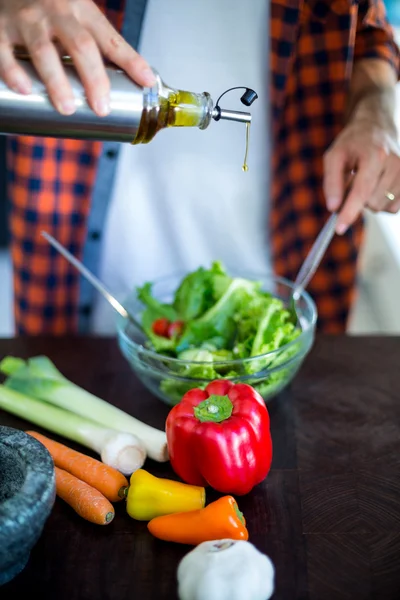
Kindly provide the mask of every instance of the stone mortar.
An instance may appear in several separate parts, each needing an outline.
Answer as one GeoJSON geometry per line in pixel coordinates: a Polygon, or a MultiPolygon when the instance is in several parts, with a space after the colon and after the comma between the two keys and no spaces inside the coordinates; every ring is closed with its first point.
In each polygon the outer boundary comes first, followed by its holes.
{"type": "Polygon", "coordinates": [[[31,550],[38,540],[55,501],[55,475],[53,459],[47,449],[38,441],[23,431],[8,427],[0,426],[0,585],[7,583],[24,569],[28,561],[31,550]]]}

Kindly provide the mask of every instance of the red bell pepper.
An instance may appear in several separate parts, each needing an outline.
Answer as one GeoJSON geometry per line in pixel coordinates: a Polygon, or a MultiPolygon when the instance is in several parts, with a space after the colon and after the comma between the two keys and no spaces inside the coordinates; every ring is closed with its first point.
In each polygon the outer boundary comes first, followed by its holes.
{"type": "Polygon", "coordinates": [[[227,380],[217,380],[210,383],[205,390],[193,389],[186,393],[179,404],[172,408],[166,420],[166,431],[170,461],[174,470],[185,482],[199,486],[210,486],[221,493],[241,495],[246,494],[266,477],[270,469],[272,458],[272,445],[269,415],[264,401],[255,389],[246,384],[234,384],[227,380]]]}

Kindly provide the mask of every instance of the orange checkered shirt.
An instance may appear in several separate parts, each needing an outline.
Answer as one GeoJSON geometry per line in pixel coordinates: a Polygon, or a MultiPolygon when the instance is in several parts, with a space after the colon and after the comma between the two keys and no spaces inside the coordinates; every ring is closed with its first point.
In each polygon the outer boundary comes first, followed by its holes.
{"type": "MultiPolygon", "coordinates": [[[[273,0],[271,4],[271,105],[273,129],[273,148],[270,231],[275,272],[293,281],[309,248],[328,216],[322,191],[323,153],[342,128],[346,98],[354,61],[367,58],[379,58],[389,62],[399,72],[399,53],[381,0],[273,0]]],[[[75,255],[82,258],[88,235],[88,224],[99,161],[104,147],[98,142],[20,137],[8,139],[8,187],[11,204],[10,225],[14,279],[16,328],[18,334],[64,334],[78,332],[80,288],[82,284],[75,270],[40,237],[43,228],[51,233],[75,255]]],[[[345,328],[355,289],[358,255],[362,238],[363,224],[361,219],[342,237],[335,237],[309,287],[319,311],[319,329],[327,332],[342,332],[345,328]]],[[[115,26],[120,30],[124,20],[124,0],[98,0],[98,4],[115,26]]]]}

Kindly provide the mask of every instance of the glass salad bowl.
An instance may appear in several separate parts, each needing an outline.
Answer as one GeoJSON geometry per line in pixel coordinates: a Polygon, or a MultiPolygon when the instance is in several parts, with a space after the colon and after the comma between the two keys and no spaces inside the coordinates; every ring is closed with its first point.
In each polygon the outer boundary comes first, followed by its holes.
{"type": "MultiPolygon", "coordinates": [[[[307,292],[303,292],[296,302],[296,309],[300,326],[294,338],[276,349],[245,358],[235,356],[233,352],[216,349],[212,344],[206,343],[200,348],[189,347],[177,356],[168,355],[168,341],[165,349],[156,351],[148,346],[148,338],[126,319],[118,316],[116,325],[119,348],[137,376],[148,390],[168,405],[172,406],[178,403],[187,391],[196,387],[204,388],[209,382],[217,378],[228,378],[235,383],[241,382],[252,385],[261,395],[266,402],[275,396],[291,383],[313,345],[317,318],[317,311],[315,303],[307,292]]],[[[282,301],[285,307],[289,305],[293,288],[293,284],[285,279],[266,274],[249,273],[236,273],[228,271],[230,277],[259,283],[260,290],[282,301]]],[[[151,297],[163,304],[172,303],[176,292],[187,273],[178,273],[153,282],[151,286],[151,297]]],[[[124,300],[124,305],[139,322],[144,324],[145,305],[138,297],[136,289],[124,300]]],[[[239,319],[239,327],[245,326],[239,319]]],[[[215,321],[215,310],[213,316],[215,321]]]]}

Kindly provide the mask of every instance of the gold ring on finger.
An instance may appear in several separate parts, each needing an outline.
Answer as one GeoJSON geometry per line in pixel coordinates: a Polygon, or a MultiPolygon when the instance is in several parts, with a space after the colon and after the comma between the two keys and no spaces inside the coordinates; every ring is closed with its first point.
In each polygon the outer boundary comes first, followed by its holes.
{"type": "Polygon", "coordinates": [[[395,201],[396,197],[392,192],[388,191],[386,191],[385,194],[386,199],[391,202],[395,201]]]}

